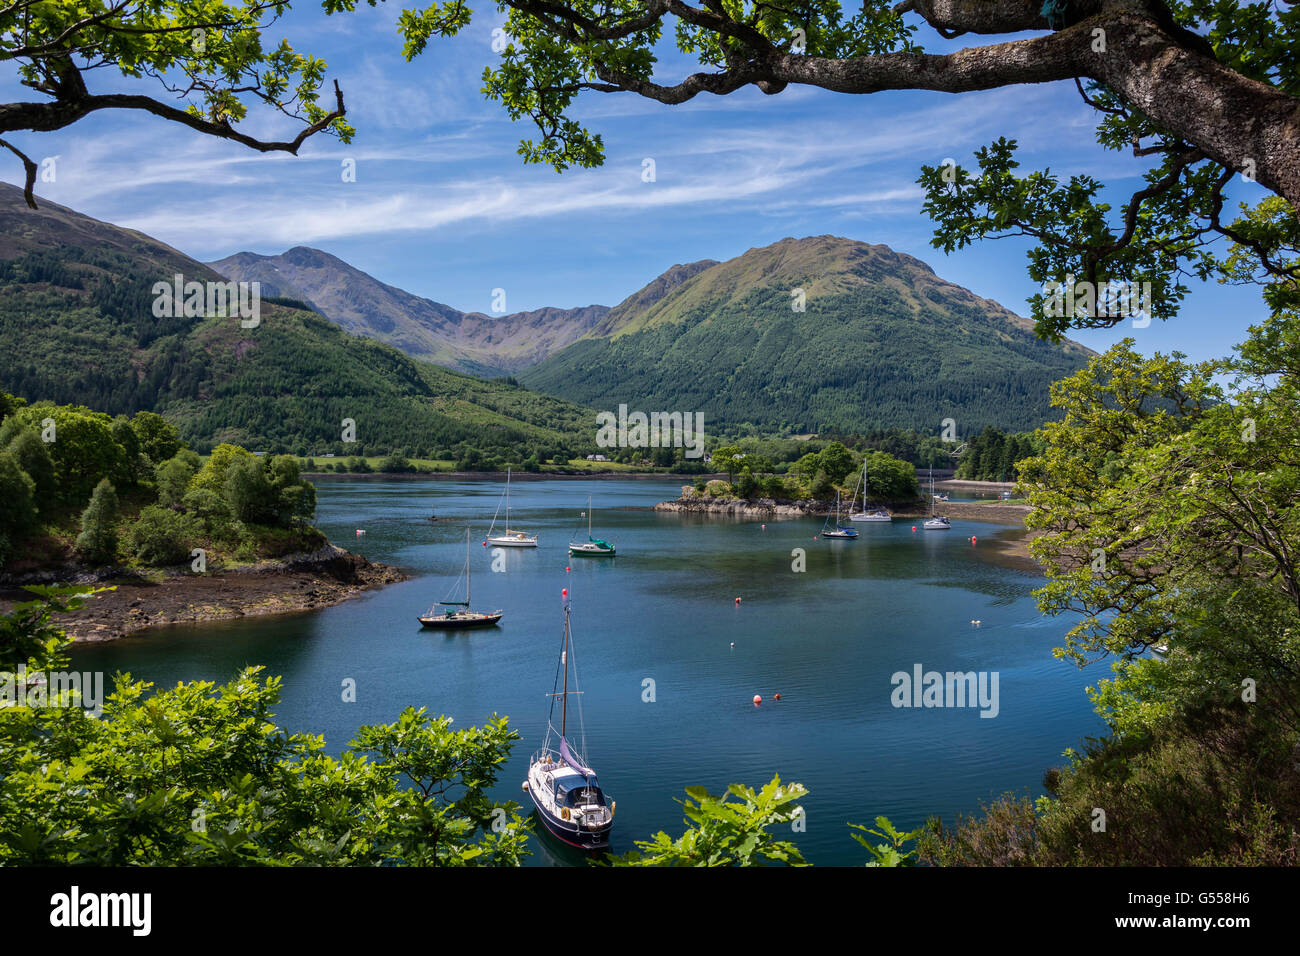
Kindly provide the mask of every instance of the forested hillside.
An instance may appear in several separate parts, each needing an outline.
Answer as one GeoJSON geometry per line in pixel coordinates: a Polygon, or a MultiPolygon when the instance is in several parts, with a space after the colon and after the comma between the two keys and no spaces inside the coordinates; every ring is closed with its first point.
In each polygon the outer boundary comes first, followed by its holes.
{"type": "Polygon", "coordinates": [[[384,454],[399,449],[410,455],[459,457],[470,449],[520,460],[534,454],[543,459],[595,450],[591,413],[567,402],[538,395],[504,382],[487,382],[414,360],[387,345],[349,334],[316,313],[263,299],[257,327],[245,328],[237,317],[157,317],[152,309],[154,284],[182,273],[186,280],[219,280],[216,272],[147,237],[92,220],[46,201],[37,213],[24,207],[19,190],[0,184],[0,370],[0,390],[35,400],[86,405],[114,415],[156,410],[176,422],[184,438],[201,451],[225,440],[261,450],[301,454],[384,454]],[[344,441],[344,418],[355,423],[354,441],[344,441]]]}
{"type": "Polygon", "coordinates": [[[601,409],[626,403],[633,408],[702,410],[709,421],[793,428],[797,431],[865,431],[896,426],[934,433],[944,418],[953,417],[962,436],[990,426],[1011,430],[1034,428],[1048,417],[1048,384],[1080,368],[1090,353],[1074,343],[1048,343],[1035,338],[1029,322],[936,276],[924,263],[886,248],[830,237],[784,241],[704,269],[647,305],[633,298],[615,308],[597,330],[605,337],[588,337],[518,377],[529,387],[601,409]]]}

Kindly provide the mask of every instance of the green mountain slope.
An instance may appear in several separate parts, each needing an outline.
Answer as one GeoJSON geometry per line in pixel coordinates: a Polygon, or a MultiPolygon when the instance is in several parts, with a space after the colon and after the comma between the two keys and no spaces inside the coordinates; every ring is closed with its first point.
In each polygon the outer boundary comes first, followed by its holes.
{"type": "Polygon", "coordinates": [[[956,419],[961,434],[973,434],[990,425],[1012,431],[1034,428],[1049,416],[1048,384],[1080,368],[1092,352],[1074,342],[1046,343],[1034,337],[1030,321],[937,276],[924,262],[881,246],[826,236],[782,241],[722,263],[677,267],[679,278],[656,295],[636,294],[612,310],[585,338],[517,377],[529,387],[601,409],[702,410],[708,423],[752,423],[809,430],[906,427],[932,433],[948,417],[956,419]],[[794,311],[794,291],[803,289],[805,312],[794,311]]]}
{"type": "Polygon", "coordinates": [[[146,236],[94,220],[45,200],[38,212],[27,209],[17,187],[0,186],[0,389],[32,399],[84,404],[114,415],[152,409],[174,420],[197,448],[228,440],[254,449],[312,454],[382,454],[399,447],[413,457],[473,447],[485,452],[509,450],[512,458],[564,449],[595,449],[591,411],[501,383],[486,382],[414,359],[385,344],[350,334],[316,313],[263,301],[260,326],[244,329],[237,318],[160,318],[153,316],[153,285],[180,273],[188,280],[220,280],[211,269],[146,236]],[[356,421],[356,443],[341,442],[344,418],[356,421]]]}

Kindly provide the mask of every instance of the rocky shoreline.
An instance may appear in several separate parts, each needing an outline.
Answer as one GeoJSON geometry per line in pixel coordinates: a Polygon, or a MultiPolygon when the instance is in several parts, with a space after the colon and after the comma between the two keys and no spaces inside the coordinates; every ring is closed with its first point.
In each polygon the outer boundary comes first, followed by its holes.
{"type": "Polygon", "coordinates": [[[112,586],[116,589],[88,599],[80,610],[53,617],[75,642],[113,640],[159,626],[314,610],[335,605],[375,588],[407,579],[407,575],[396,568],[374,562],[328,543],[319,550],[288,555],[284,558],[202,574],[190,573],[188,565],[156,571],[148,575],[111,568],[89,571],[42,572],[4,581],[0,595],[0,613],[7,613],[15,603],[32,599],[20,586],[27,584],[112,586]]]}

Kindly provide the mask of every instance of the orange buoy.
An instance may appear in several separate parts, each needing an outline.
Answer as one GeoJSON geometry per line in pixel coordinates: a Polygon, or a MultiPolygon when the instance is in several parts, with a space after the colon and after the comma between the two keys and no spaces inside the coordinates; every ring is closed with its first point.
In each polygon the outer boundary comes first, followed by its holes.
{"type": "Polygon", "coordinates": [[[756,694],[753,698],[753,703],[756,707],[761,704],[762,700],[761,696],[756,694]]]}
{"type": "Polygon", "coordinates": [[[914,533],[916,530],[916,526],[912,526],[912,529],[911,529],[914,533]]]}
{"type": "Polygon", "coordinates": [[[485,539],[482,543],[482,544],[485,548],[487,546],[487,542],[485,539]]]}
{"type": "Polygon", "coordinates": [[[765,530],[766,526],[765,524],[762,524],[761,527],[762,530],[765,530]]]}
{"type": "Polygon", "coordinates": [[[972,546],[975,546],[977,542],[977,538],[976,536],[972,536],[971,540],[972,546]]]}
{"type": "Polygon", "coordinates": [[[566,573],[568,573],[572,570],[571,569],[570,567],[566,567],[566,573]]]}
{"type": "Polygon", "coordinates": [[[565,589],[562,589],[562,596],[567,598],[567,588],[563,588],[565,589]]]}
{"type": "Polygon", "coordinates": [[[741,602],[741,596],[740,598],[739,596],[735,598],[735,602],[738,606],[741,602]]]}
{"type": "Polygon", "coordinates": [[[781,698],[781,693],[777,693],[773,695],[775,700],[780,700],[781,698]]]}

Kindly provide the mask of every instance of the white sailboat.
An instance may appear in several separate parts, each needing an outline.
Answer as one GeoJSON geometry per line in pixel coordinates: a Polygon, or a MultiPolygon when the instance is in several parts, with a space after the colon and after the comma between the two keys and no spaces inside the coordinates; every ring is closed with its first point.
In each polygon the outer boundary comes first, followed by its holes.
{"type": "Polygon", "coordinates": [[[603,850],[608,848],[616,804],[602,790],[593,770],[586,765],[585,728],[582,724],[581,700],[578,696],[581,751],[567,737],[567,697],[582,694],[578,687],[576,661],[572,656],[568,591],[564,589],[564,638],[559,663],[563,671],[563,689],[558,690],[559,676],[557,672],[545,737],[541,749],[531,757],[527,779],[523,784],[546,830],[564,842],[584,850],[603,850]],[[561,726],[557,731],[552,722],[556,697],[561,701],[561,726]],[[569,691],[569,672],[572,663],[575,691],[569,691]]]}
{"type": "Polygon", "coordinates": [[[487,545],[506,547],[538,547],[538,535],[529,535],[524,532],[512,530],[510,526],[510,504],[509,500],[511,471],[508,467],[506,488],[504,498],[506,513],[505,533],[493,536],[493,530],[500,511],[500,502],[486,539],[487,545]]]}
{"type": "MultiPolygon", "coordinates": [[[[859,482],[863,490],[863,511],[850,514],[849,520],[856,523],[873,522],[892,522],[892,516],[885,508],[878,508],[868,512],[867,505],[866,463],[864,459],[863,471],[859,482]]],[[[850,504],[850,511],[852,511],[853,504],[856,499],[856,489],[855,487],[854,499],[850,504]]]]}
{"type": "Polygon", "coordinates": [[[586,542],[576,542],[571,540],[569,546],[569,555],[574,556],[615,556],[616,550],[614,545],[602,539],[597,539],[592,536],[591,515],[592,511],[591,504],[591,496],[589,495],[587,512],[588,522],[588,538],[586,542]]]}
{"type": "Polygon", "coordinates": [[[946,516],[937,515],[935,512],[935,501],[939,500],[934,493],[934,485],[932,471],[931,472],[931,517],[923,522],[923,528],[926,530],[951,530],[951,524],[950,519],[946,516]]]}

